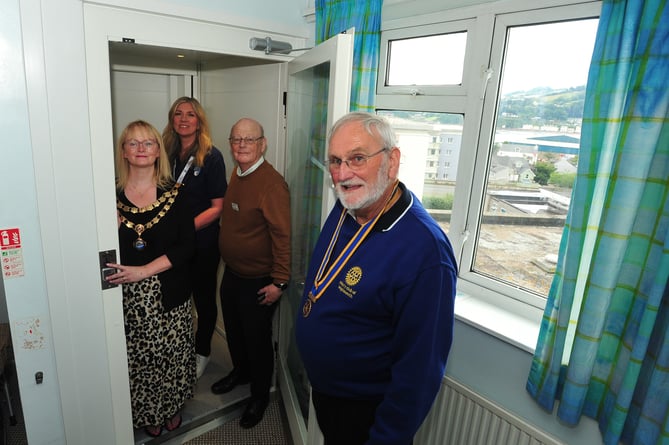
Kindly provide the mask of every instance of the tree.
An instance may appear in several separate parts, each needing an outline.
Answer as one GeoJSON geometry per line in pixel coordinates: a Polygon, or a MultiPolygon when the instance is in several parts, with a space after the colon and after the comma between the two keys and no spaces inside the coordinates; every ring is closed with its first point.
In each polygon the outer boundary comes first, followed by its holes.
{"type": "Polygon", "coordinates": [[[534,181],[542,185],[547,185],[549,180],[552,173],[556,171],[556,168],[552,164],[545,162],[537,162],[532,169],[535,175],[534,181]]]}

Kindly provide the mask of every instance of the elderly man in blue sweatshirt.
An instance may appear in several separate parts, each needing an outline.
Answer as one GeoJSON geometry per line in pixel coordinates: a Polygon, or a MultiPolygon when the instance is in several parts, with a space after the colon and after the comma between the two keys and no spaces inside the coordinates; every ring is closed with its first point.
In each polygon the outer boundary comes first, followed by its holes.
{"type": "Polygon", "coordinates": [[[450,242],[416,197],[397,179],[401,155],[392,129],[384,118],[368,113],[349,113],[334,124],[329,136],[327,162],[338,200],[326,221],[312,256],[296,326],[296,339],[312,388],[312,397],[318,423],[327,445],[406,445],[411,443],[439,391],[452,341],[457,267],[450,242]]]}

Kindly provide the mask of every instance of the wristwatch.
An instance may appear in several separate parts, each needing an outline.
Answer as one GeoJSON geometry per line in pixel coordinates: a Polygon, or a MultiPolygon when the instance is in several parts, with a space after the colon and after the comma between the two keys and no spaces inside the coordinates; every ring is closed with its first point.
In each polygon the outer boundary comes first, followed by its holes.
{"type": "Polygon", "coordinates": [[[284,283],[286,282],[282,283],[273,283],[274,285],[282,291],[283,291],[288,288],[288,283],[284,283]]]}

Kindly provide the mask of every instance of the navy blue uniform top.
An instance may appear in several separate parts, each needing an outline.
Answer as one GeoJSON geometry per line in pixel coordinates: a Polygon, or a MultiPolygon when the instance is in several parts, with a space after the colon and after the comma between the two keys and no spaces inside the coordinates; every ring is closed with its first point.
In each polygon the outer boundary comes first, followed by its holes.
{"type": "MultiPolygon", "coordinates": [[[[193,162],[182,182],[180,193],[186,197],[193,212],[193,218],[211,206],[211,199],[224,198],[227,188],[226,169],[222,154],[215,146],[205,158],[204,163],[200,168],[193,162]]],[[[218,244],[219,222],[215,221],[196,232],[196,243],[199,248],[218,244]]],[[[172,160],[173,177],[176,182],[189,158],[186,158],[182,163],[178,156],[172,160]]]]}

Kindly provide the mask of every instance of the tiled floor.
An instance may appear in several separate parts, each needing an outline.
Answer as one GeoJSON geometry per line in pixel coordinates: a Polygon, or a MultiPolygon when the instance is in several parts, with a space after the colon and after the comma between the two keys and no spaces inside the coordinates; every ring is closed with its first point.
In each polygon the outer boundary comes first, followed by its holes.
{"type": "Polygon", "coordinates": [[[287,429],[285,417],[280,399],[274,399],[269,405],[262,421],[255,427],[247,430],[239,427],[237,418],[184,443],[187,445],[210,445],[214,444],[227,445],[292,445],[287,429]]]}
{"type": "Polygon", "coordinates": [[[252,445],[290,445],[280,401],[275,394],[265,417],[258,425],[250,430],[244,430],[237,425],[249,394],[249,385],[243,385],[224,395],[215,395],[209,390],[212,384],[229,373],[232,368],[225,339],[216,331],[212,344],[212,356],[204,374],[197,383],[195,397],[187,402],[182,413],[183,421],[181,428],[169,433],[164,431],[162,435],[155,439],[148,436],[140,429],[135,431],[135,445],[174,444],[187,444],[198,445],[209,444],[252,445]]]}

